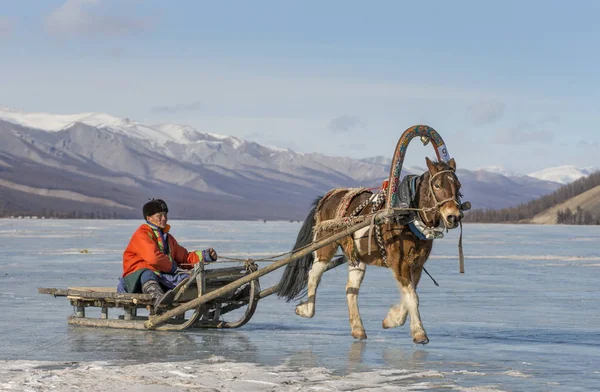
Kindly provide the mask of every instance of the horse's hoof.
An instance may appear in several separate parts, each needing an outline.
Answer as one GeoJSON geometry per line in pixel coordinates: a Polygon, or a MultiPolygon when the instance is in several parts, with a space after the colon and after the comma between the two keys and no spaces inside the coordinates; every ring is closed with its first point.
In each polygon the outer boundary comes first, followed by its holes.
{"type": "Polygon", "coordinates": [[[314,314],[312,315],[307,313],[305,304],[299,304],[295,309],[295,313],[299,316],[306,318],[312,318],[314,314]]]}
{"type": "Polygon", "coordinates": [[[382,328],[384,329],[388,329],[397,327],[403,325],[403,323],[399,323],[398,321],[391,321],[387,318],[385,318],[382,322],[382,328]]]}
{"type": "Polygon", "coordinates": [[[363,340],[367,339],[367,336],[365,331],[363,330],[358,330],[356,331],[352,331],[352,336],[356,339],[363,340]]]}
{"type": "Polygon", "coordinates": [[[413,342],[416,344],[420,344],[425,345],[429,343],[429,340],[427,336],[423,333],[424,334],[418,334],[413,337],[413,342]]]}

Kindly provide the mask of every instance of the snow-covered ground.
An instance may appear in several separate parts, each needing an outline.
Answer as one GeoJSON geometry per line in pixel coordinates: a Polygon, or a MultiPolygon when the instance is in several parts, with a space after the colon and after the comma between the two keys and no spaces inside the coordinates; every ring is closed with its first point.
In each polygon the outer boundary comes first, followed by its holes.
{"type": "MultiPolygon", "coordinates": [[[[389,369],[343,375],[336,375],[326,368],[309,368],[301,370],[291,370],[284,365],[278,366],[261,366],[251,363],[227,362],[217,356],[206,361],[190,361],[180,362],[137,364],[97,362],[48,362],[0,361],[0,390],[43,391],[129,391],[134,392],[167,391],[187,391],[194,390],[222,392],[275,391],[279,392],[294,391],[403,391],[426,390],[437,388],[456,390],[457,385],[445,378],[444,374],[437,371],[412,372],[400,369],[396,370],[389,369]]],[[[503,391],[491,386],[484,388],[470,388],[469,391],[503,391]]]]}

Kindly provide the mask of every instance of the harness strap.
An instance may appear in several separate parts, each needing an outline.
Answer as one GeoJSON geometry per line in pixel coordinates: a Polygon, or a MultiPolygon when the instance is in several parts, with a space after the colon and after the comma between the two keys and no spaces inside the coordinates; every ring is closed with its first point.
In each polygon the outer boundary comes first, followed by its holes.
{"type": "Polygon", "coordinates": [[[460,274],[465,272],[464,261],[464,257],[462,243],[463,232],[462,221],[459,222],[460,226],[460,235],[458,244],[459,260],[459,270],[460,274]]]}

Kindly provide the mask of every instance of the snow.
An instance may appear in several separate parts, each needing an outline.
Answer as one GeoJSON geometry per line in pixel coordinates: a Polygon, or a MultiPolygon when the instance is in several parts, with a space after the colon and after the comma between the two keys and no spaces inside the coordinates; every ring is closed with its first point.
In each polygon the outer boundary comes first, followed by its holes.
{"type": "Polygon", "coordinates": [[[231,142],[234,149],[238,149],[243,143],[241,140],[234,137],[230,137],[231,142]]]}
{"type": "Polygon", "coordinates": [[[47,131],[59,131],[71,125],[76,122],[81,122],[81,118],[86,118],[94,115],[94,113],[86,113],[71,115],[66,115],[52,114],[41,112],[35,112],[29,113],[2,107],[0,107],[0,118],[15,124],[27,127],[39,129],[47,131]]]}
{"type": "MultiPolygon", "coordinates": [[[[0,390],[43,391],[59,390],[64,391],[99,391],[107,389],[129,391],[181,391],[196,390],[240,392],[247,391],[329,391],[352,390],[403,391],[448,389],[457,390],[459,385],[445,378],[452,373],[433,370],[377,370],[337,375],[323,367],[309,367],[301,369],[292,369],[284,365],[274,366],[259,366],[253,363],[230,362],[218,357],[213,357],[206,360],[155,363],[113,362],[100,361],[80,362],[38,361],[0,361],[0,390]]],[[[528,376],[520,372],[507,372],[507,376],[522,378],[528,376]]],[[[471,390],[500,391],[496,389],[481,389],[476,387],[471,390]]]]}
{"type": "Polygon", "coordinates": [[[507,177],[516,175],[516,173],[503,167],[504,166],[496,165],[491,165],[489,166],[485,166],[477,168],[476,170],[480,171],[479,170],[488,172],[493,173],[500,174],[507,177]]]}
{"type": "Polygon", "coordinates": [[[564,165],[562,166],[552,167],[528,174],[528,176],[547,181],[551,181],[563,184],[567,184],[589,175],[598,170],[596,167],[592,166],[581,168],[571,165],[564,165]]]}
{"type": "Polygon", "coordinates": [[[26,112],[8,108],[0,107],[0,119],[22,126],[52,132],[56,132],[68,129],[78,123],[82,123],[87,125],[104,129],[110,132],[159,143],[172,142],[183,144],[187,144],[208,137],[221,140],[231,139],[235,149],[243,143],[238,139],[216,134],[203,133],[190,126],[174,124],[162,124],[151,126],[126,118],[122,118],[103,113],[53,114],[41,112],[26,112]]]}

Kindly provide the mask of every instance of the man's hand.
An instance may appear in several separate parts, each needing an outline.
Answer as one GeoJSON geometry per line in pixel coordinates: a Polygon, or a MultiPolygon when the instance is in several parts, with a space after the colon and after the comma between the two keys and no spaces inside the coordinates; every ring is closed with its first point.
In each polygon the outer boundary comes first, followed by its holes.
{"type": "Polygon", "coordinates": [[[210,261],[217,261],[218,257],[217,252],[212,248],[208,248],[207,250],[209,255],[212,260],[210,261]]]}
{"type": "Polygon", "coordinates": [[[206,263],[217,261],[218,257],[217,253],[216,252],[213,248],[208,248],[201,251],[201,258],[205,264],[206,263]]]}

